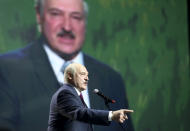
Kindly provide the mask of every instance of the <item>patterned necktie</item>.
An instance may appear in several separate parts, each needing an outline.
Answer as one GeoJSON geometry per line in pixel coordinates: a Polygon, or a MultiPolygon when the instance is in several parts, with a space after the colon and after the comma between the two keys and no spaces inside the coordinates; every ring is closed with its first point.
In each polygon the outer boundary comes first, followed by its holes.
{"type": "Polygon", "coordinates": [[[61,73],[62,71],[62,77],[59,84],[61,85],[59,86],[62,86],[64,82],[64,72],[66,68],[69,64],[74,63],[71,61],[65,61],[65,62],[62,66],[60,70],[61,73]]]}
{"type": "Polygon", "coordinates": [[[83,96],[81,92],[80,95],[79,95],[82,102],[85,107],[88,108],[83,98],[83,96]]]}

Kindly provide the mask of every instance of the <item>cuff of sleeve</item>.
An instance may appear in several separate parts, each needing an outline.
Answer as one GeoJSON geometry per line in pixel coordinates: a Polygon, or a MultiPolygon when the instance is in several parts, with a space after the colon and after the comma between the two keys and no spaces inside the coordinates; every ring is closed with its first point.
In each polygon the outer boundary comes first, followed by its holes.
{"type": "Polygon", "coordinates": [[[112,121],[112,118],[113,114],[111,110],[110,112],[109,110],[108,121],[112,121]]]}

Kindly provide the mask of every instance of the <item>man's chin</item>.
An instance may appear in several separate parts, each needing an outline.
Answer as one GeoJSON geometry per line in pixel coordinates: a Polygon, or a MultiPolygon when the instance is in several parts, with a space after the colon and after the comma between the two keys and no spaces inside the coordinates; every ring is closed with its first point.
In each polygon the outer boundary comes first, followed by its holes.
{"type": "Polygon", "coordinates": [[[65,60],[67,61],[70,60],[74,59],[80,51],[81,50],[77,50],[77,51],[70,52],[62,51],[56,51],[57,54],[65,60]]]}
{"type": "Polygon", "coordinates": [[[69,52],[68,50],[70,49],[67,50],[65,49],[62,50],[60,49],[56,49],[59,47],[56,47],[56,48],[49,44],[47,44],[54,52],[62,58],[67,61],[70,60],[71,60],[76,57],[79,52],[80,52],[81,48],[77,49],[78,50],[73,50],[72,52],[71,48],[69,52]]]}

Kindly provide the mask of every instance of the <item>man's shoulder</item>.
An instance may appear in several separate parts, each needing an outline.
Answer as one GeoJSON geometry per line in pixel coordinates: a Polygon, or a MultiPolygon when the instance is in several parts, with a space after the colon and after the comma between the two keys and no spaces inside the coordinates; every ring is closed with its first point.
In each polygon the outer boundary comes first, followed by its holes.
{"type": "Polygon", "coordinates": [[[0,60],[6,60],[17,59],[25,57],[27,54],[26,50],[28,50],[29,45],[28,45],[24,47],[16,50],[10,51],[0,55],[0,60]]]}
{"type": "Polygon", "coordinates": [[[23,47],[10,51],[6,52],[7,53],[0,54],[0,59],[12,59],[21,58],[29,54],[29,53],[33,48],[37,48],[36,47],[38,40],[35,40],[27,44],[23,47]]]}
{"type": "Polygon", "coordinates": [[[74,87],[71,85],[66,83],[62,85],[58,90],[58,92],[63,92],[61,91],[68,92],[73,92],[74,91],[74,87]]]}
{"type": "Polygon", "coordinates": [[[57,88],[59,89],[55,92],[67,91],[71,91],[72,89],[74,87],[68,84],[64,83],[65,84],[62,84],[60,88],[57,88]]]}
{"type": "Polygon", "coordinates": [[[34,41],[29,43],[25,46],[21,48],[11,51],[7,52],[3,54],[0,54],[0,62],[3,63],[22,63],[20,62],[25,61],[29,60],[30,55],[33,53],[35,53],[35,48],[38,48],[39,45],[37,44],[37,40],[34,41]]]}
{"type": "Polygon", "coordinates": [[[54,93],[54,97],[55,95],[56,97],[62,94],[68,93],[73,94],[74,90],[74,87],[68,84],[64,84],[54,93]]]}

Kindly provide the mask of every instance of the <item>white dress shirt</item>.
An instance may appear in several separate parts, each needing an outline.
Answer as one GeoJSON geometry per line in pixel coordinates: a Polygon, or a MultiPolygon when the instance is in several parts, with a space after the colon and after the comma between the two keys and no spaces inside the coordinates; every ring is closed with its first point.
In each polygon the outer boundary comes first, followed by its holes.
{"type": "MultiPolygon", "coordinates": [[[[44,43],[43,47],[47,55],[52,68],[57,79],[59,83],[64,83],[64,79],[63,72],[61,71],[63,64],[64,66],[65,60],[55,53],[50,47],[45,44],[44,43]]],[[[70,61],[84,65],[83,53],[81,52],[79,52],[77,56],[73,59],[70,61]]],[[[87,89],[84,91],[82,93],[85,102],[89,109],[90,107],[90,103],[88,91],[88,86],[87,89]]]]}

